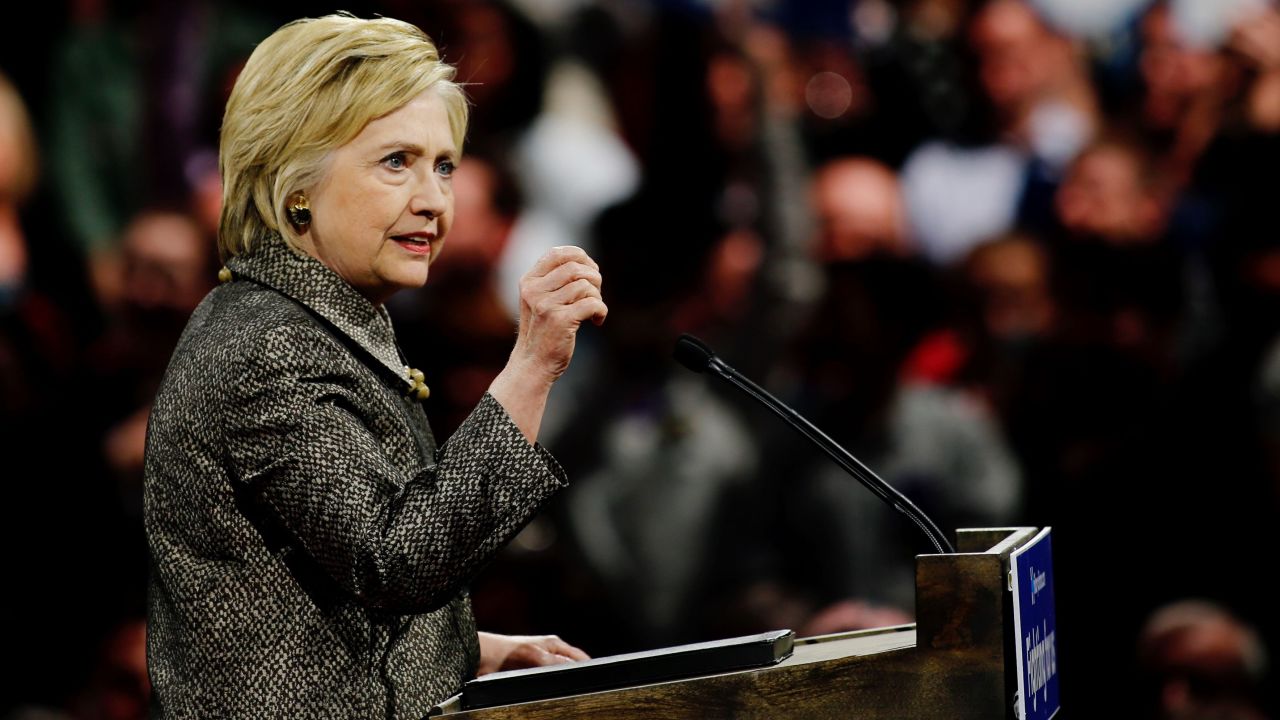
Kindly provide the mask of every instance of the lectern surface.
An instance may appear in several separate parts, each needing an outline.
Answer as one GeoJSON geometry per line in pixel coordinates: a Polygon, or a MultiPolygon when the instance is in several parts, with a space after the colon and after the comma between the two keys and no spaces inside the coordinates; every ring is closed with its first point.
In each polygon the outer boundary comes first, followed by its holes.
{"type": "Polygon", "coordinates": [[[700,676],[771,665],[791,655],[795,634],[789,630],[779,630],[756,635],[664,648],[560,665],[497,673],[468,682],[463,689],[461,704],[465,710],[642,685],[668,680],[700,676]]]}

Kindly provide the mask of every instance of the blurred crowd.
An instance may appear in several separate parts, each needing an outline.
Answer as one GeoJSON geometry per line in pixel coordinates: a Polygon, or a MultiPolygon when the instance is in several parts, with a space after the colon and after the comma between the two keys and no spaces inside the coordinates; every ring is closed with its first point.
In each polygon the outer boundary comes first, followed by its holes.
{"type": "MultiPolygon", "coordinates": [[[[585,328],[572,367],[554,391],[541,436],[574,481],[473,583],[478,625],[499,632],[556,632],[596,656],[790,626],[805,635],[912,621],[915,553],[931,551],[922,535],[763,410],[670,360],[675,337],[689,331],[792,405],[915,501],[943,527],[1053,526],[1063,702],[1073,716],[1251,720],[1280,716],[1269,660],[1280,632],[1265,581],[1268,531],[1280,521],[1280,259],[1275,172],[1280,166],[1280,8],[1264,0],[361,0],[342,9],[401,18],[423,27],[457,68],[474,105],[465,158],[456,174],[457,221],[427,286],[389,303],[402,347],[433,388],[426,409],[439,439],[453,432],[503,365],[513,337],[517,279],[548,246],[581,244],[601,263],[611,315],[603,328],[585,328]]],[[[148,562],[141,521],[141,466],[149,403],[187,316],[217,281],[217,130],[228,91],[254,44],[287,20],[337,10],[318,3],[77,0],[24,5],[0,30],[0,431],[5,489],[3,545],[12,562],[4,613],[7,662],[0,718],[134,718],[146,715],[144,588],[148,562]]]]}

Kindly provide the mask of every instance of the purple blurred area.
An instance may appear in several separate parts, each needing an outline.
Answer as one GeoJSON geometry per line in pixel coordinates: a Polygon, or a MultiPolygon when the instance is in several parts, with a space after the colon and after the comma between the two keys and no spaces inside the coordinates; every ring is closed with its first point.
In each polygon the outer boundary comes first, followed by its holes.
{"type": "MultiPolygon", "coordinates": [[[[541,437],[573,482],[471,585],[479,627],[502,633],[553,633],[597,656],[791,626],[803,635],[911,622],[915,555],[930,549],[911,527],[766,414],[670,361],[675,337],[692,331],[855,453],[947,528],[1053,525],[1063,702],[1072,717],[1280,718],[1271,669],[1280,626],[1262,581],[1280,506],[1280,9],[1266,0],[625,0],[360,0],[341,9],[400,18],[423,27],[457,68],[474,106],[464,159],[456,174],[457,221],[429,284],[388,303],[404,351],[433,389],[425,408],[441,440],[460,424],[506,361],[514,331],[517,279],[547,247],[580,244],[602,265],[608,323],[583,329],[573,364],[552,395],[541,437]]],[[[77,0],[19,4],[0,29],[0,449],[7,578],[0,718],[142,718],[147,706],[144,643],[147,552],[141,510],[142,451],[151,399],[188,315],[217,281],[218,126],[232,83],[255,44],[284,22],[337,10],[317,3],[77,0]]]]}

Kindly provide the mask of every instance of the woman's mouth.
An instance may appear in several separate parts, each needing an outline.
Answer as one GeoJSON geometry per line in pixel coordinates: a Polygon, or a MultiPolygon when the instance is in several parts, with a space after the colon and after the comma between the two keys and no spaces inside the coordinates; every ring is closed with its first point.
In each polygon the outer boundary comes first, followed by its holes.
{"type": "Polygon", "coordinates": [[[403,248],[412,253],[425,255],[431,253],[431,240],[433,237],[427,234],[412,234],[414,235],[393,236],[391,239],[403,248]]]}

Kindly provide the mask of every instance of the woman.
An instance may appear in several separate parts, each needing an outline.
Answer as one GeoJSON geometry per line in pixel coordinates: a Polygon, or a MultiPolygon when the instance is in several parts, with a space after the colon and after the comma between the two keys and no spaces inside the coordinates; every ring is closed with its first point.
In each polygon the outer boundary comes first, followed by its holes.
{"type": "Polygon", "coordinates": [[[477,671],[584,658],[582,652],[553,638],[508,638],[476,633],[464,585],[566,480],[552,457],[535,442],[549,387],[569,363],[579,323],[605,319],[598,266],[578,248],[557,248],[541,258],[521,283],[522,310],[515,349],[479,406],[447,443],[437,448],[419,403],[428,394],[423,378],[400,356],[383,302],[399,289],[422,285],[454,218],[450,176],[459,157],[466,119],[466,101],[432,43],[417,29],[400,21],[333,16],[287,24],[258,46],[240,76],[227,105],[220,144],[224,197],[219,241],[224,281],[195,311],[170,363],[150,420],[146,461],[146,523],[153,564],[149,596],[149,663],[158,715],[180,717],[420,717],[477,671]]]}

